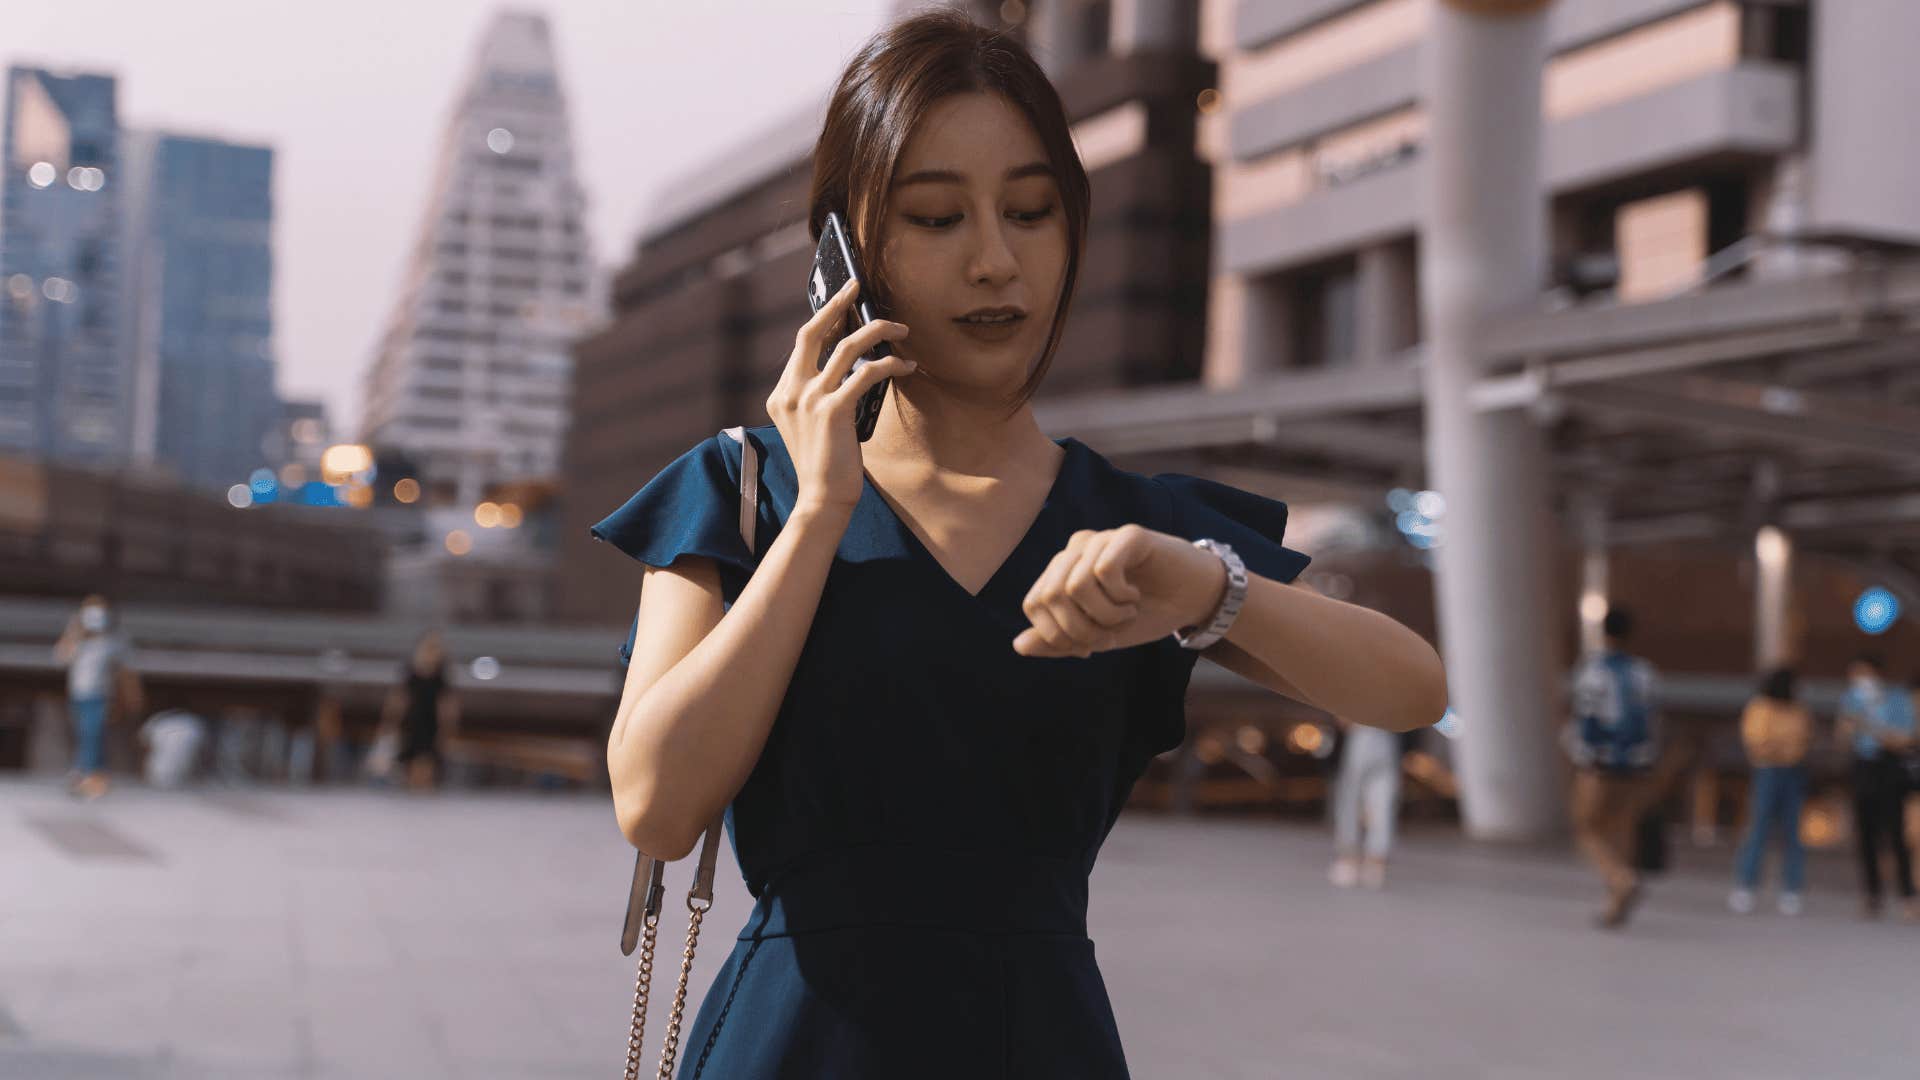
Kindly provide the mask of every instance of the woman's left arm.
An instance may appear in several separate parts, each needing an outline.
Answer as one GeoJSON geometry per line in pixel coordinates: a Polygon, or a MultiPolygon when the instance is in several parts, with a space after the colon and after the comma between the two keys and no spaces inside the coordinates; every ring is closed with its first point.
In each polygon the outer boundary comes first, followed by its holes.
{"type": "Polygon", "coordinates": [[[1413,730],[1438,722],[1448,706],[1446,675],[1437,653],[1421,636],[1381,612],[1326,597],[1307,587],[1282,583],[1249,573],[1247,599],[1226,636],[1201,654],[1222,666],[1269,689],[1360,724],[1395,731],[1413,730]]]}
{"type": "MultiPolygon", "coordinates": [[[[1397,732],[1437,723],[1448,706],[1446,675],[1437,653],[1423,638],[1384,614],[1249,572],[1248,596],[1227,635],[1202,654],[1260,685],[1354,722],[1397,732]]],[[[1175,536],[1131,524],[1117,529],[1076,533],[1033,585],[1022,605],[1032,624],[1013,641],[1016,652],[1033,657],[1089,656],[1091,652],[1139,645],[1208,620],[1224,595],[1227,574],[1220,559],[1175,536]]]]}

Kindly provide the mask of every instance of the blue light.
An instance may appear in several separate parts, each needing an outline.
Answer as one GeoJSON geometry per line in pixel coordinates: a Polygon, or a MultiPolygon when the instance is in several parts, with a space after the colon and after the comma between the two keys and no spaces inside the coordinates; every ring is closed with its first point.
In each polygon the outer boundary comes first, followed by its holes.
{"type": "Polygon", "coordinates": [[[1879,634],[1891,627],[1900,614],[1899,600],[1885,588],[1875,586],[1864,591],[1855,602],[1853,611],[1856,624],[1861,630],[1869,634],[1879,634]]]}
{"type": "Polygon", "coordinates": [[[1457,715],[1453,709],[1448,708],[1440,720],[1433,725],[1436,731],[1448,739],[1457,739],[1460,734],[1460,727],[1457,715]]]}
{"type": "Polygon", "coordinates": [[[300,488],[300,501],[308,505],[317,506],[338,506],[339,502],[333,486],[322,481],[309,481],[300,488]]]}
{"type": "Polygon", "coordinates": [[[1396,526],[1402,533],[1413,533],[1429,520],[1415,510],[1409,509],[1399,513],[1396,517],[1396,526]]]}

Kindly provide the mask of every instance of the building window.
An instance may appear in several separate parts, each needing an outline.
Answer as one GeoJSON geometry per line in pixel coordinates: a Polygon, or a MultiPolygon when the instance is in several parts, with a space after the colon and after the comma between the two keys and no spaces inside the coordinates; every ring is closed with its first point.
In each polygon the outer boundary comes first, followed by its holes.
{"type": "Polygon", "coordinates": [[[1356,354],[1359,287],[1356,262],[1351,256],[1326,266],[1301,272],[1294,279],[1290,300],[1290,354],[1293,366],[1313,368],[1339,366],[1352,362],[1356,354]]]}
{"type": "Polygon", "coordinates": [[[1106,55],[1111,47],[1112,3],[1108,0],[1084,0],[1078,7],[1073,25],[1078,48],[1074,55],[1092,58],[1106,55]]]}

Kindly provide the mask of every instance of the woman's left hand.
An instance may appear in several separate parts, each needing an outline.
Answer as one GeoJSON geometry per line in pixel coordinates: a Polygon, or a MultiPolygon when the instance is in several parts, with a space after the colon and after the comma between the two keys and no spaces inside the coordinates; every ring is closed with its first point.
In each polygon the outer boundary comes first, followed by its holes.
{"type": "Polygon", "coordinates": [[[1208,619],[1218,604],[1227,580],[1222,560],[1180,538],[1132,524],[1115,529],[1077,531],[1031,587],[1021,605],[1031,624],[1012,641],[1016,652],[1029,657],[1088,657],[1094,652],[1125,648],[1153,641],[1208,619]]]}

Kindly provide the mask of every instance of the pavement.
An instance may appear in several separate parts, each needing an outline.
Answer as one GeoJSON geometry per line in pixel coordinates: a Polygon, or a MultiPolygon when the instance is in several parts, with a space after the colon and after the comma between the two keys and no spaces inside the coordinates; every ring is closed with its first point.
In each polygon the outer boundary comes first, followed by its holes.
{"type": "MultiPolygon", "coordinates": [[[[523,793],[415,795],[364,790],[163,792],[123,786],[93,804],[71,801],[54,780],[0,778],[0,1078],[606,1078],[622,1064],[634,968],[616,947],[631,859],[603,797],[523,793]]],[[[1326,837],[1317,829],[1278,821],[1125,815],[1094,876],[1091,926],[1133,1073],[1138,1078],[1688,1078],[1902,1078],[1920,1076],[1920,925],[1859,919],[1844,858],[1820,854],[1807,916],[1732,916],[1724,909],[1727,852],[1687,852],[1624,934],[1589,928],[1597,887],[1567,855],[1472,846],[1440,830],[1410,834],[1381,893],[1337,891],[1325,881],[1326,837]]],[[[696,971],[695,995],[704,990],[750,904],[725,854],[721,886],[696,971]]],[[[679,900],[671,897],[662,954],[678,957],[679,900]]],[[[669,991],[657,993],[648,1051],[656,1054],[669,991]]]]}

